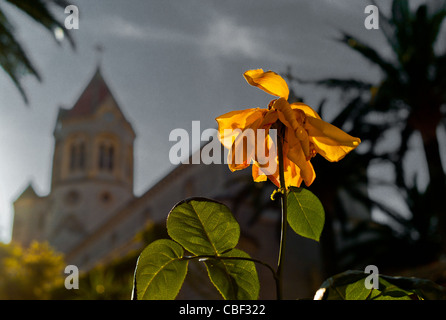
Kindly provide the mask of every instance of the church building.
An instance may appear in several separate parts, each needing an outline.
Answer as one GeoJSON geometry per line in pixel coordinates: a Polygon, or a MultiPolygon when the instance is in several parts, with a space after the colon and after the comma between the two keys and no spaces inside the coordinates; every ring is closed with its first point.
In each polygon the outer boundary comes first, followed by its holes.
{"type": "Polygon", "coordinates": [[[60,109],[53,134],[55,143],[54,151],[50,194],[44,197],[38,197],[31,183],[14,204],[15,213],[12,240],[27,245],[32,240],[47,240],[56,250],[67,253],[83,239],[110,218],[115,211],[134,199],[133,192],[133,148],[135,133],[108,88],[99,70],[97,70],[87,87],[71,109],[60,109]]]}

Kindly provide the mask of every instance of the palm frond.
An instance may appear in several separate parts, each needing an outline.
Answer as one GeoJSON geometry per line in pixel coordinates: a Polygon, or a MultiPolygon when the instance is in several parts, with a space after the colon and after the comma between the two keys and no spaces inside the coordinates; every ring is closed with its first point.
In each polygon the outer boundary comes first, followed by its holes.
{"type": "MultiPolygon", "coordinates": [[[[64,8],[70,4],[66,1],[62,0],[43,1],[45,0],[5,0],[12,4],[25,13],[30,17],[43,26],[49,31],[53,33],[56,28],[65,29],[62,23],[54,16],[49,9],[50,4],[58,6],[64,8]]],[[[65,33],[72,47],[75,48],[75,44],[73,39],[70,33],[65,33]]]]}
{"type": "Polygon", "coordinates": [[[35,76],[40,82],[41,78],[40,75],[34,67],[20,44],[16,40],[13,34],[14,32],[14,28],[2,11],[0,9],[0,65],[2,68],[8,75],[14,83],[24,99],[25,103],[28,103],[28,99],[24,90],[20,82],[20,77],[29,74],[35,76]]]}
{"type": "Polygon", "coordinates": [[[346,91],[354,89],[361,90],[359,91],[369,90],[372,86],[372,84],[361,80],[351,79],[343,79],[330,78],[326,79],[318,80],[311,82],[317,85],[326,87],[331,89],[334,88],[341,89],[342,91],[346,91]]]}
{"type": "MultiPolygon", "coordinates": [[[[40,75],[28,57],[20,42],[16,38],[14,34],[15,30],[12,23],[11,23],[0,6],[0,66],[12,80],[24,100],[25,104],[28,104],[28,98],[21,83],[21,78],[26,75],[32,75],[41,81],[40,75]]],[[[69,4],[63,0],[5,0],[9,3],[13,5],[50,31],[55,39],[54,32],[57,28],[63,28],[62,24],[58,20],[50,10],[50,5],[54,5],[63,7],[69,4]]],[[[75,44],[73,39],[69,33],[66,33],[67,37],[73,48],[75,48],[75,44]]]]}
{"type": "Polygon", "coordinates": [[[387,61],[375,50],[369,46],[355,38],[349,34],[344,32],[339,40],[341,42],[345,44],[360,54],[369,61],[378,66],[387,74],[398,78],[398,70],[392,63],[387,61]]]}

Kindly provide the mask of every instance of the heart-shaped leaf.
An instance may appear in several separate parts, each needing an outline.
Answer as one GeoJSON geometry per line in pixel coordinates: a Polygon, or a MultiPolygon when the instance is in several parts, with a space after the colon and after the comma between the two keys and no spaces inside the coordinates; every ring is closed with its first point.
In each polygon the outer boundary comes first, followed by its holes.
{"type": "MultiPolygon", "coordinates": [[[[209,259],[205,261],[208,272],[209,278],[225,300],[257,300],[259,293],[260,285],[254,261],[231,259],[209,259]]],[[[222,255],[224,257],[230,257],[251,258],[248,254],[241,250],[237,249],[233,249],[222,255]]]]}
{"type": "Polygon", "coordinates": [[[183,248],[178,244],[171,240],[166,239],[162,239],[153,242],[145,248],[139,256],[136,268],[134,282],[135,286],[133,291],[138,300],[173,300],[177,295],[183,283],[187,273],[188,261],[182,259],[184,252],[183,248]]]}
{"type": "Polygon", "coordinates": [[[237,245],[240,234],[240,227],[228,207],[221,203],[209,199],[201,198],[191,198],[177,204],[170,212],[167,221],[167,228],[169,236],[180,244],[187,250],[196,255],[218,255],[233,248],[237,245]]]}

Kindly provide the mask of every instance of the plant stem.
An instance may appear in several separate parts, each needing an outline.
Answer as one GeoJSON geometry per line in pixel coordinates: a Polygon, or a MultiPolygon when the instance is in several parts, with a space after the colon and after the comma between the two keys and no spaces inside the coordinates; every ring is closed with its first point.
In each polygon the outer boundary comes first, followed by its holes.
{"type": "Polygon", "coordinates": [[[195,260],[193,259],[204,260],[212,259],[221,260],[242,260],[249,261],[260,264],[268,268],[271,272],[276,282],[276,287],[278,284],[278,278],[276,272],[273,267],[272,267],[268,264],[260,260],[251,258],[241,257],[222,256],[214,255],[200,255],[198,256],[184,256],[180,259],[183,260],[195,260]]]}
{"type": "Polygon", "coordinates": [[[286,189],[281,195],[281,205],[282,209],[281,211],[282,215],[281,228],[281,234],[279,252],[277,271],[278,282],[277,291],[277,299],[282,301],[283,297],[283,271],[285,247],[286,240],[287,222],[287,196],[284,172],[283,147],[283,130],[278,130],[277,145],[278,153],[279,169],[280,187],[286,189]]]}

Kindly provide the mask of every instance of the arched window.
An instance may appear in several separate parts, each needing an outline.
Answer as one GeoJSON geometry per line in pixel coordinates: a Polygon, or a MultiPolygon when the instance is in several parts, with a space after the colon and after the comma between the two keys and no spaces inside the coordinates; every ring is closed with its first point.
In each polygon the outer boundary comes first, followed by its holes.
{"type": "Polygon", "coordinates": [[[107,152],[108,150],[108,158],[107,169],[110,171],[112,171],[114,166],[114,148],[113,146],[109,146],[107,152]]]}
{"type": "Polygon", "coordinates": [[[104,144],[102,142],[99,147],[99,161],[98,165],[99,169],[103,169],[105,166],[105,154],[106,154],[105,150],[106,148],[104,144]]]}
{"type": "Polygon", "coordinates": [[[86,151],[85,142],[81,140],[76,140],[71,143],[70,148],[70,158],[69,167],[71,172],[73,172],[77,170],[84,170],[85,168],[86,160],[85,162],[86,156],[86,151]]]}
{"type": "Polygon", "coordinates": [[[114,165],[115,150],[113,144],[108,141],[104,141],[99,144],[99,159],[98,166],[101,171],[113,171],[114,165]]]}
{"type": "Polygon", "coordinates": [[[86,149],[84,141],[79,144],[79,151],[78,160],[79,168],[81,169],[85,169],[86,149]]]}
{"type": "Polygon", "coordinates": [[[76,167],[77,161],[76,162],[77,156],[77,148],[75,144],[73,143],[70,147],[70,171],[74,171],[76,167]]]}

